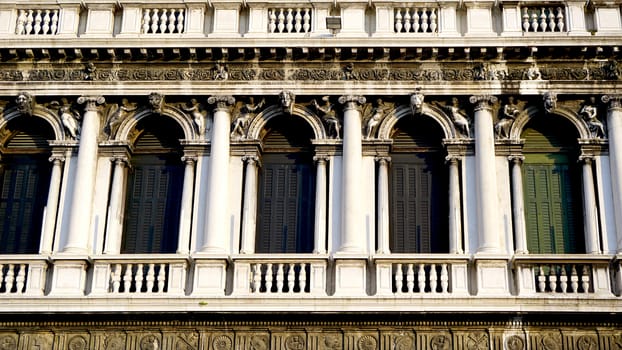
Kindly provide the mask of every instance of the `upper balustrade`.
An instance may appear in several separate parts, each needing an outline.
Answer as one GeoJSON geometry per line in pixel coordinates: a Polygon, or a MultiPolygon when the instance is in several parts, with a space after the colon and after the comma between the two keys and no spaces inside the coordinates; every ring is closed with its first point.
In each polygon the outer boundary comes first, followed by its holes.
{"type": "Polygon", "coordinates": [[[39,38],[75,38],[79,37],[98,38],[187,38],[198,37],[225,38],[229,37],[264,38],[318,38],[327,37],[348,38],[381,37],[392,38],[421,37],[527,37],[537,35],[577,36],[622,34],[622,19],[620,6],[611,2],[591,1],[587,7],[585,2],[565,1],[528,2],[486,1],[422,1],[400,2],[388,0],[378,1],[340,1],[336,7],[333,1],[326,0],[269,2],[252,0],[181,1],[183,2],[134,0],[130,1],[103,0],[95,3],[72,1],[42,1],[33,2],[22,1],[0,4],[0,37],[24,39],[39,38]],[[340,17],[339,28],[327,28],[326,17],[340,17]]]}

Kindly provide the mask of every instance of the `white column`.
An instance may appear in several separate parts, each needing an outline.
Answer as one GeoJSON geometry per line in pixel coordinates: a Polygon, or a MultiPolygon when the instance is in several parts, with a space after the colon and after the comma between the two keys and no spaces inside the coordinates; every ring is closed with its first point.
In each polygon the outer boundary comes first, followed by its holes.
{"type": "Polygon", "coordinates": [[[470,97],[470,102],[475,104],[474,113],[476,184],[478,211],[479,248],[477,253],[499,253],[500,247],[497,219],[498,213],[497,208],[499,204],[497,196],[497,188],[495,154],[492,110],[491,103],[495,103],[497,98],[493,96],[482,95],[470,97]]]}
{"type": "Polygon", "coordinates": [[[244,190],[243,207],[242,226],[241,249],[241,253],[246,254],[253,254],[255,250],[256,224],[257,208],[257,176],[259,161],[258,157],[253,155],[243,156],[242,160],[246,163],[245,173],[244,190]]]}
{"type": "Polygon", "coordinates": [[[123,221],[124,192],[125,182],[126,166],[128,162],[128,158],[121,156],[110,158],[114,165],[112,182],[110,196],[110,201],[108,213],[106,240],[103,254],[119,254],[120,252],[123,221]]]}
{"type": "Polygon", "coordinates": [[[316,163],[316,184],[315,207],[314,238],[314,248],[313,252],[316,254],[326,254],[326,221],[327,197],[326,164],[329,158],[325,156],[315,156],[314,159],[316,163]]]}
{"type": "Polygon", "coordinates": [[[585,242],[586,253],[591,254],[595,254],[599,253],[598,219],[597,214],[597,207],[595,195],[592,167],[593,159],[591,156],[581,156],[580,159],[582,163],[583,203],[585,242]]]}
{"type": "Polygon", "coordinates": [[[68,235],[65,247],[63,249],[63,253],[88,253],[89,237],[91,236],[90,223],[91,219],[95,188],[94,189],[97,167],[98,145],[98,139],[100,128],[100,120],[97,105],[106,102],[103,96],[82,96],[78,98],[78,104],[85,104],[85,112],[83,117],[76,166],[75,179],[71,203],[71,211],[68,235]]]}
{"type": "Polygon", "coordinates": [[[57,216],[58,207],[62,173],[62,165],[65,160],[64,156],[54,155],[48,159],[53,162],[45,214],[45,220],[44,222],[40,245],[40,254],[48,254],[52,252],[53,242],[57,216]]]}
{"type": "Polygon", "coordinates": [[[609,155],[613,196],[613,205],[615,216],[615,223],[617,235],[617,252],[622,254],[622,95],[606,95],[602,97],[602,101],[609,104],[607,116],[607,124],[609,147],[609,155]]]}
{"type": "Polygon", "coordinates": [[[527,241],[526,226],[524,208],[524,198],[522,172],[522,162],[525,157],[517,155],[513,155],[508,157],[511,163],[511,178],[513,225],[515,248],[515,253],[520,254],[528,254],[527,241]]]}
{"type": "Polygon", "coordinates": [[[378,243],[377,252],[379,254],[390,254],[390,241],[389,208],[389,188],[388,169],[391,158],[389,157],[377,157],[378,165],[378,175],[377,206],[378,214],[377,239],[378,243]]]}
{"type": "Polygon", "coordinates": [[[361,176],[360,172],[362,168],[361,116],[360,105],[366,102],[365,97],[359,96],[340,96],[339,103],[344,104],[343,149],[342,194],[342,231],[340,252],[349,253],[363,253],[365,249],[365,236],[362,228],[361,201],[362,203],[361,193],[363,190],[361,186],[361,176]]]}
{"type": "Polygon", "coordinates": [[[189,254],[190,235],[192,219],[193,198],[195,170],[196,157],[190,156],[185,156],[181,158],[185,165],[184,178],[181,203],[180,221],[177,254],[189,254]]]}
{"type": "Polygon", "coordinates": [[[463,253],[462,244],[461,203],[460,194],[459,157],[450,155],[446,158],[449,165],[449,228],[448,226],[449,234],[449,253],[454,254],[458,254],[463,253]]]}
{"type": "Polygon", "coordinates": [[[208,98],[208,104],[216,104],[213,115],[211,146],[210,157],[208,168],[208,193],[207,206],[205,214],[205,228],[203,244],[201,251],[209,253],[222,253],[226,252],[227,238],[229,234],[228,216],[227,214],[228,204],[228,175],[230,152],[229,140],[231,116],[230,108],[234,104],[235,100],[232,96],[212,96],[208,98]]]}

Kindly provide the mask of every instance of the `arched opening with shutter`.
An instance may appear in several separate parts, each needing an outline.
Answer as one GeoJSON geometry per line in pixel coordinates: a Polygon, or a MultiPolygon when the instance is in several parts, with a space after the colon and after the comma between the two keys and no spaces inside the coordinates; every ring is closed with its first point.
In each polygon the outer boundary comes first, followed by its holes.
{"type": "Polygon", "coordinates": [[[183,164],[181,160],[182,152],[179,140],[184,138],[183,130],[173,119],[159,115],[151,115],[140,120],[136,126],[136,135],[132,157],[130,162],[131,166],[127,186],[126,204],[123,236],[121,252],[133,254],[146,253],[174,253],[177,249],[183,179],[183,164]]]}
{"type": "Polygon", "coordinates": [[[0,254],[36,254],[39,250],[44,208],[46,204],[50,182],[51,164],[48,159],[51,151],[48,140],[54,140],[54,130],[44,121],[35,117],[19,117],[10,121],[4,130],[1,150],[2,154],[0,169],[1,182],[0,203],[0,254]]]}
{"type": "Polygon", "coordinates": [[[536,116],[527,123],[521,135],[525,141],[523,150],[524,158],[523,174],[526,228],[528,249],[530,253],[559,253],[584,253],[584,241],[581,234],[583,225],[582,214],[580,167],[577,163],[578,151],[577,141],[578,133],[571,123],[562,117],[551,115],[546,117],[536,116]]]}
{"type": "Polygon", "coordinates": [[[315,181],[312,146],[313,131],[303,119],[293,116],[281,116],[270,119],[262,133],[263,147],[259,180],[259,186],[256,249],[256,253],[310,253],[313,249],[315,181]]]}
{"type": "Polygon", "coordinates": [[[391,161],[389,179],[390,201],[390,250],[394,253],[448,253],[448,178],[444,160],[444,150],[442,145],[443,131],[433,119],[422,116],[417,118],[407,117],[402,118],[396,123],[391,136],[393,142],[390,155],[391,161]]]}

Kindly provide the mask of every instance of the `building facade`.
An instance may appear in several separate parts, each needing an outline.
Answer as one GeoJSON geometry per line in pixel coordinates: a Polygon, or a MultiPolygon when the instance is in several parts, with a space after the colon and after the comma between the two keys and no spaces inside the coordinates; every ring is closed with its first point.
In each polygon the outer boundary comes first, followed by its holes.
{"type": "Polygon", "coordinates": [[[622,104],[620,54],[622,43],[621,3],[616,1],[398,1],[116,0],[13,1],[0,3],[0,154],[2,182],[0,201],[0,343],[4,349],[522,349],[622,349],[622,279],[619,256],[622,249],[622,104]]]}

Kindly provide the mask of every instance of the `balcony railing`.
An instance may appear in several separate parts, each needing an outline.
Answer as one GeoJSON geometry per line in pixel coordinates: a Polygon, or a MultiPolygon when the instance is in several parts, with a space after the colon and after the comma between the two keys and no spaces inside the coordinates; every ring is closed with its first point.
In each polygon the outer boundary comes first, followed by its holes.
{"type": "Polygon", "coordinates": [[[39,257],[28,258],[21,256],[8,256],[3,258],[0,264],[0,296],[15,296],[19,295],[30,296],[34,296],[43,295],[44,291],[46,271],[48,263],[39,257]]]}
{"type": "Polygon", "coordinates": [[[59,9],[19,9],[18,14],[15,33],[19,35],[53,35],[57,34],[59,18],[59,9]]]}
{"type": "Polygon", "coordinates": [[[185,9],[149,8],[143,9],[142,24],[142,34],[179,34],[184,33],[185,9]]]}
{"type": "Polygon", "coordinates": [[[565,24],[565,17],[564,8],[560,6],[526,6],[521,7],[522,15],[522,24],[523,32],[565,32],[567,28],[565,24]]]}
{"type": "Polygon", "coordinates": [[[404,8],[398,8],[394,9],[395,33],[436,33],[438,28],[438,16],[437,9],[424,7],[406,7],[404,8]]]}
{"type": "Polygon", "coordinates": [[[268,11],[268,33],[309,33],[311,30],[311,19],[312,12],[311,8],[270,8],[268,11]]]}

